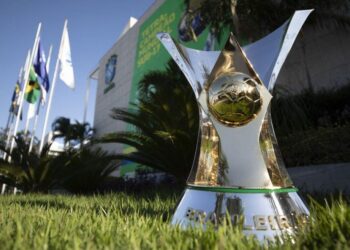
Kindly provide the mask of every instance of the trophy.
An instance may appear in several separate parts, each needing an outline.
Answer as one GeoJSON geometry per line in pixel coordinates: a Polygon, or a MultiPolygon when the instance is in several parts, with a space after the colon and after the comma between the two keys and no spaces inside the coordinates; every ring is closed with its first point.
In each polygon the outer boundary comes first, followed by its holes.
{"type": "Polygon", "coordinates": [[[232,33],[222,51],[201,51],[187,48],[177,43],[166,33],[158,33],[158,38],[183,72],[196,96],[199,110],[200,124],[196,153],[191,171],[187,181],[187,187],[172,219],[172,224],[177,224],[184,228],[199,225],[205,228],[210,223],[217,227],[228,218],[233,225],[239,225],[246,235],[256,235],[259,240],[287,234],[292,234],[308,221],[309,212],[297,192],[285,169],[276,140],[271,119],[270,105],[274,83],[298,33],[311,10],[296,11],[292,18],[271,34],[251,45],[241,48],[232,33]]]}

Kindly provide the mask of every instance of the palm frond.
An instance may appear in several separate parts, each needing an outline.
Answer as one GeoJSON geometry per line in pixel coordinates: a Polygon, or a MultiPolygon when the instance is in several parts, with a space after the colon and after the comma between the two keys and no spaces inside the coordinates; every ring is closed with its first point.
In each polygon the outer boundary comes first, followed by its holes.
{"type": "Polygon", "coordinates": [[[123,108],[113,109],[111,113],[112,118],[132,125],[133,130],[114,133],[109,134],[97,140],[98,142],[109,143],[119,143],[127,145],[134,148],[134,152],[126,154],[118,154],[114,155],[115,159],[131,161],[173,174],[180,180],[186,179],[191,167],[195,150],[198,127],[198,110],[195,98],[191,88],[186,79],[173,61],[169,61],[165,71],[152,71],[145,75],[141,81],[139,87],[139,95],[137,104],[131,104],[132,108],[128,109],[123,108]]]}

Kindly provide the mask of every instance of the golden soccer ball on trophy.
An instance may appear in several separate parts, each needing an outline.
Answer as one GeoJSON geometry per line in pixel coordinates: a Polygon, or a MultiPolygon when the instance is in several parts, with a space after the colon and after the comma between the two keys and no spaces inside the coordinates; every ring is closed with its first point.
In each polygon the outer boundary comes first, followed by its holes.
{"type": "Polygon", "coordinates": [[[208,91],[208,106],[210,111],[217,120],[229,126],[236,127],[245,125],[255,118],[261,109],[262,105],[262,100],[259,93],[258,84],[253,78],[243,73],[233,73],[221,75],[210,84],[208,91]]]}

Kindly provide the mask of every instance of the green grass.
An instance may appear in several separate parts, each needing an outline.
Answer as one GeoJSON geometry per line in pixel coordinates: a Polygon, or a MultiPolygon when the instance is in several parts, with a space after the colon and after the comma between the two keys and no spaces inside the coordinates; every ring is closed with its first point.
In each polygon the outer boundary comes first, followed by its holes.
{"type": "MultiPolygon", "coordinates": [[[[99,196],[64,196],[34,195],[0,196],[0,249],[4,250],[9,249],[182,249],[252,249],[267,248],[267,245],[261,245],[252,238],[245,238],[238,229],[225,225],[216,231],[210,229],[204,232],[198,229],[181,230],[168,224],[179,197],[177,194],[152,193],[147,195],[128,195],[124,193],[99,196]]],[[[288,242],[283,245],[274,245],[269,248],[284,249],[350,249],[350,206],[342,199],[321,205],[315,203],[311,204],[312,219],[308,231],[297,236],[295,244],[288,242]]]]}

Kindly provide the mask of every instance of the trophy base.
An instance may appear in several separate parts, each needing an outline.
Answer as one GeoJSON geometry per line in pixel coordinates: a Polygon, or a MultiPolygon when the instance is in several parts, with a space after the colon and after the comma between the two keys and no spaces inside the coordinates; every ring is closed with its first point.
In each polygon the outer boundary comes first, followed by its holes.
{"type": "Polygon", "coordinates": [[[244,234],[249,235],[255,235],[261,241],[267,239],[272,239],[277,236],[288,235],[294,234],[297,230],[308,222],[309,211],[297,193],[297,189],[292,188],[282,189],[247,189],[187,186],[183,196],[177,207],[176,211],[172,219],[172,225],[178,225],[182,228],[197,226],[205,228],[208,223],[216,227],[220,225],[223,221],[229,220],[232,225],[240,226],[244,234]]]}

